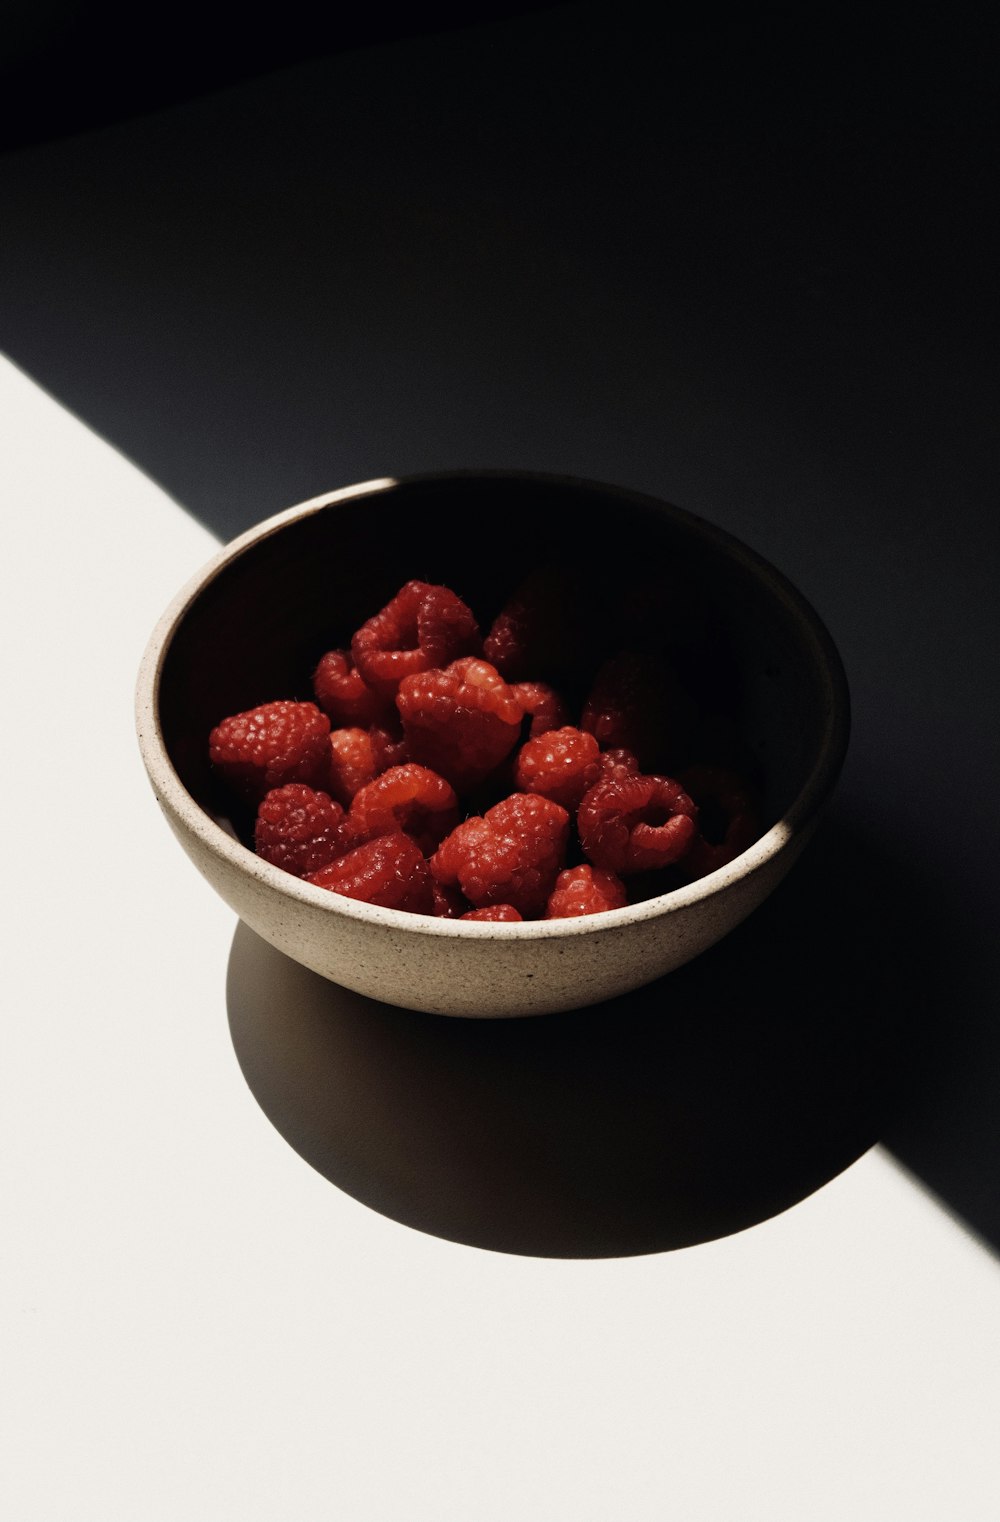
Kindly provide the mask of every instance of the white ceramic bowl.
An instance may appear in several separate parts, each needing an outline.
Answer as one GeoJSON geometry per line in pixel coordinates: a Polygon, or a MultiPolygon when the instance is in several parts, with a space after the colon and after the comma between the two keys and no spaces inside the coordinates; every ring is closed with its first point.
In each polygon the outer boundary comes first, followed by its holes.
{"type": "MultiPolygon", "coordinates": [[[[168,822],[195,865],[248,925],[278,949],[327,978],[382,1001],[441,1014],[476,1017],[525,1016],[593,1004],[655,980],[709,948],[758,906],[796,861],[836,780],[846,748],[850,711],[844,672],[831,639],[807,601],[773,567],[725,532],[675,507],[617,488],[555,477],[508,473],[456,474],[371,482],[333,492],[269,518],[220,551],[178,595],[153,631],[137,681],[137,724],[143,762],[168,822]],[[436,919],[363,904],[299,880],[260,859],[237,838],[206,757],[209,731],[222,717],[280,697],[309,698],[308,675],[323,650],[348,642],[351,631],[410,577],[452,585],[486,623],[524,571],[540,559],[567,565],[578,552],[580,573],[626,618],[652,601],[665,629],[694,652],[695,667],[721,681],[729,725],[736,723],[763,788],[764,834],[731,864],[692,884],[619,910],[576,919],[507,924],[436,919]],[[479,547],[493,539],[488,562],[479,547]]],[[[769,950],[761,948],[761,976],[769,976],[769,950]]]]}

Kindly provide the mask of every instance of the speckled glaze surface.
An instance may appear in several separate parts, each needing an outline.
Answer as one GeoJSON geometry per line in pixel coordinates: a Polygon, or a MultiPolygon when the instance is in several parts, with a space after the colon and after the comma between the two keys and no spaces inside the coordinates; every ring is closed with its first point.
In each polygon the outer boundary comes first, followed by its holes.
{"type": "MultiPolygon", "coordinates": [[[[703,952],[751,914],[791,868],[812,832],[841,767],[849,728],[848,691],[837,652],[812,608],[780,574],[738,541],[678,509],[609,487],[552,478],[497,473],[377,481],[331,493],[272,517],[222,550],[178,595],[152,633],[137,680],[137,728],[143,762],[165,817],[195,866],[249,926],[278,949],[329,979],[381,1001],[441,1014],[481,1018],[527,1016],[591,1005],[651,982],[703,952]],[[760,839],[733,863],[694,884],[621,910],[577,919],[508,925],[433,919],[362,904],[300,881],[256,857],[214,812],[205,773],[208,728],[226,713],[265,699],[236,679],[230,692],[220,690],[211,659],[231,625],[236,636],[257,587],[291,577],[316,558],[315,536],[337,528],[336,542],[377,544],[394,512],[411,513],[413,496],[446,512],[454,501],[475,492],[529,494],[556,512],[585,511],[610,500],[619,514],[635,513],[696,554],[699,562],[735,577],[732,602],[748,608],[733,643],[745,665],[749,724],[764,761],[780,778],[768,827],[760,839]],[[757,670],[772,673],[758,693],[757,670]]],[[[284,695],[277,672],[266,672],[271,696],[284,695]]],[[[274,643],[275,631],[265,627],[260,639],[274,643]]]]}

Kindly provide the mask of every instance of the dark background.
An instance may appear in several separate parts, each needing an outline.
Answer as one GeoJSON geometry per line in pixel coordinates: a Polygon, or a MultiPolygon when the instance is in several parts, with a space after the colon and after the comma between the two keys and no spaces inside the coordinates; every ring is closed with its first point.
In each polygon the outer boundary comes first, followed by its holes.
{"type": "Polygon", "coordinates": [[[878,1128],[899,1157],[985,1240],[1000,1246],[1000,1035],[997,1024],[997,415],[997,24],[992,9],[911,8],[904,22],[830,7],[661,10],[653,20],[633,4],[373,11],[366,20],[285,9],[262,35],[233,9],[181,7],[141,23],[122,8],[22,7],[8,33],[0,130],[0,349],[224,538],[296,500],[360,479],[429,469],[519,467],[601,478],[662,495],[729,528],[777,563],[817,605],[845,657],[856,713],[851,753],[830,823],[829,875],[813,870],[811,923],[773,921],[758,939],[761,978],[807,943],[810,980],[795,983],[803,1023],[835,1001],[858,1047],[890,1017],[900,1090],[878,1128]]]}

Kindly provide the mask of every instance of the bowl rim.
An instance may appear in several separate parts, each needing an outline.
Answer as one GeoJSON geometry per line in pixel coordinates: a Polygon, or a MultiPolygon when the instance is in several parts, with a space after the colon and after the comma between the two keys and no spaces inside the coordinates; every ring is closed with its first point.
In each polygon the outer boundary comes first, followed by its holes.
{"type": "Polygon", "coordinates": [[[140,662],[135,691],[136,728],[141,756],[155,794],[211,853],[295,903],[340,917],[446,939],[496,939],[524,941],[571,937],[667,917],[726,890],[766,869],[791,841],[811,825],[828,798],[843,765],[850,733],[850,696],[842,660],[830,634],[810,602],[781,571],[736,536],[688,510],[645,492],[566,474],[508,469],[462,469],[379,477],[322,493],[265,518],[218,549],[180,589],[155,624],[140,662]],[[513,922],[477,922],[415,914],[350,899],[299,879],[257,856],[202,808],[184,786],[167,750],[159,718],[159,693],[164,663],[174,635],[188,609],[226,567],[252,548],[296,522],[352,499],[378,496],[401,487],[484,480],[550,485],[612,497],[665,514],[742,564],[784,604],[805,634],[826,691],[823,734],[808,775],[784,813],[755,843],[730,863],[685,886],[622,908],[574,918],[513,922]]]}

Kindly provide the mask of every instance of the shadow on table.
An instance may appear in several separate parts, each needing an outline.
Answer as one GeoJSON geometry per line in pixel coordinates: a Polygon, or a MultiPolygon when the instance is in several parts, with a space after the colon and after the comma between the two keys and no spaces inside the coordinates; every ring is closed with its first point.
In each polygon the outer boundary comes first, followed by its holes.
{"type": "Polygon", "coordinates": [[[916,1059],[949,978],[912,883],[889,905],[882,884],[907,878],[873,843],[841,823],[831,823],[782,889],[723,944],[649,988],[594,1008],[536,1019],[492,1022],[438,1017],[385,1006],[332,985],[284,957],[241,924],[234,939],[229,974],[229,1013],[234,1047],[250,1088],[273,1124],[302,1156],[340,1188],[385,1215],[432,1234],[495,1250],[543,1256],[583,1257],[637,1254],[683,1247],[743,1229],[792,1205],[839,1173],[880,1137],[918,1073],[916,1059]]]}

